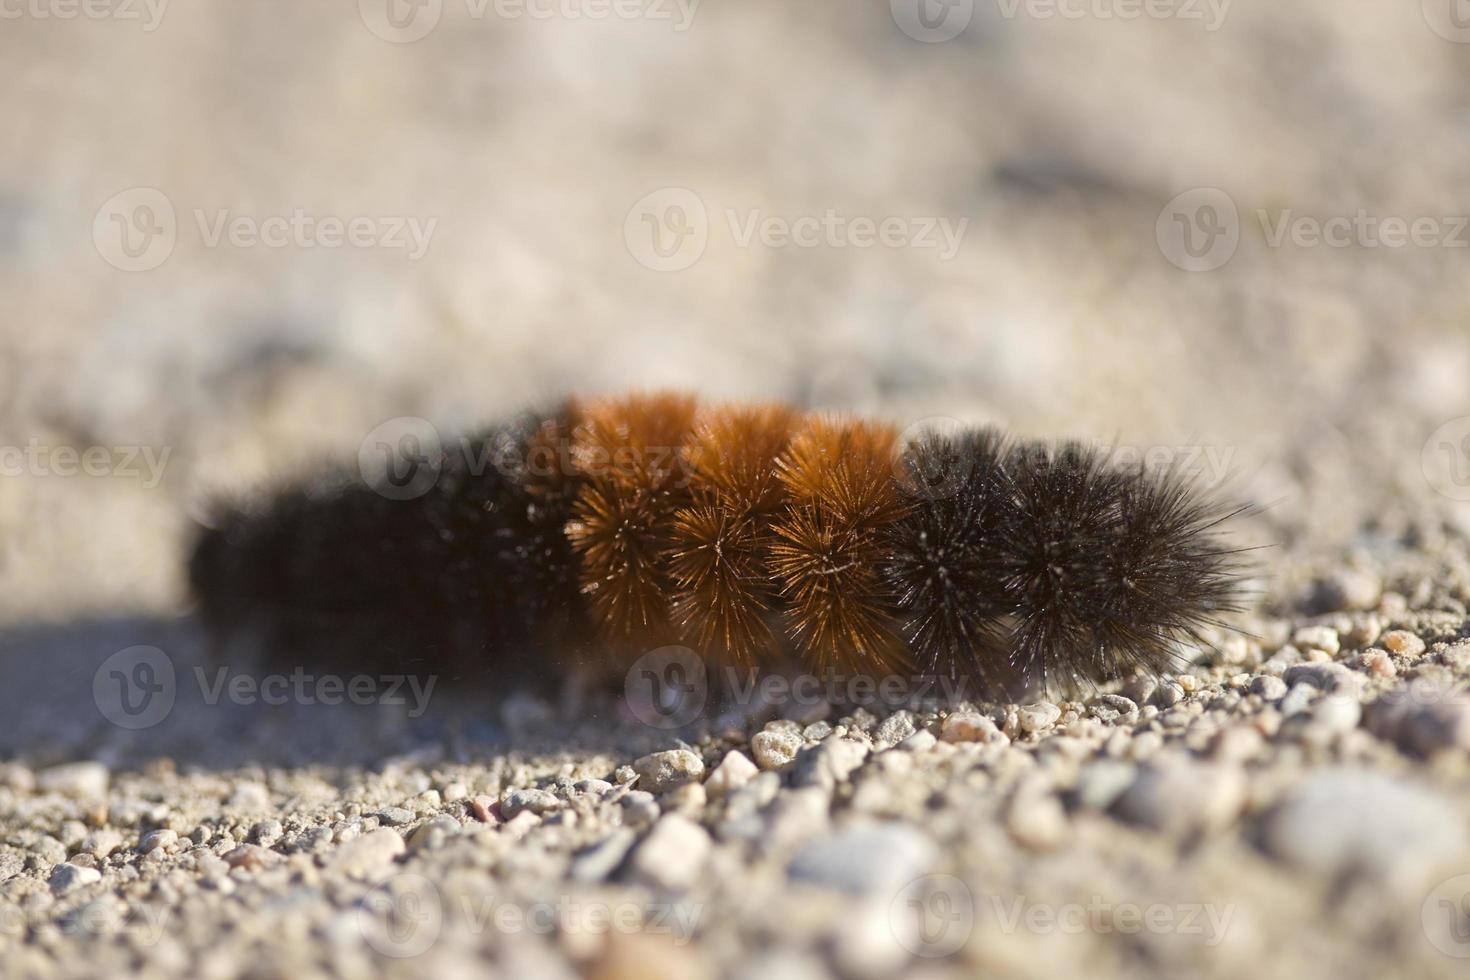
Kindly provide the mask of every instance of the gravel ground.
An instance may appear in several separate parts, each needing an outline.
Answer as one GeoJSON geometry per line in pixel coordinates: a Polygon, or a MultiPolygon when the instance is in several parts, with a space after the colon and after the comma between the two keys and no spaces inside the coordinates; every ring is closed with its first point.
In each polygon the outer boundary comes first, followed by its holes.
{"type": "Polygon", "coordinates": [[[40,17],[60,0],[6,7],[0,49],[11,83],[0,91],[0,822],[0,971],[9,976],[453,976],[878,980],[892,976],[1463,977],[1470,949],[1470,288],[1463,266],[1467,51],[1445,0],[1343,11],[1331,0],[1226,5],[1214,26],[1174,17],[1036,16],[1033,4],[977,3],[963,33],[931,44],[895,4],[707,3],[681,30],[662,20],[472,16],[477,4],[446,3],[430,34],[408,44],[352,5],[208,0],[166,6],[151,28],[116,16],[40,17]],[[1079,435],[1162,453],[1256,510],[1237,530],[1258,564],[1256,606],[1175,675],[997,705],[913,689],[741,695],[718,676],[669,703],[625,698],[571,677],[508,690],[495,664],[417,679],[266,676],[242,649],[209,655],[181,587],[182,556],[202,497],[297,473],[323,456],[349,461],[384,420],[419,415],[447,432],[561,395],[656,385],[879,414],[904,427],[933,415],[999,423],[1026,435],[1079,435]],[[299,210],[315,218],[435,221],[427,252],[209,237],[221,212],[252,227],[299,210]],[[967,221],[956,251],[742,237],[750,223],[826,216],[967,221]],[[665,270],[637,233],[649,220],[702,214],[707,242],[687,268],[665,270]],[[166,197],[178,228],[141,266],[107,236],[138,217],[139,189],[166,197]],[[1382,245],[1383,220],[1428,220],[1439,244],[1382,245]],[[1232,251],[1190,260],[1173,232],[1223,230],[1232,251]],[[1312,241],[1309,225],[1367,213],[1342,247],[1312,241]]]}

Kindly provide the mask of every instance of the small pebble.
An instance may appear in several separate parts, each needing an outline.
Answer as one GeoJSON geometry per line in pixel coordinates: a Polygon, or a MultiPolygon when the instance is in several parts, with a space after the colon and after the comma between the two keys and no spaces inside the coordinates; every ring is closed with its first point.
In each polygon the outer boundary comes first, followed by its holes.
{"type": "Polygon", "coordinates": [[[1109,760],[1090,763],[1081,770],[1074,793],[1080,806],[1099,811],[1107,810],[1137,778],[1137,767],[1127,763],[1109,760]]]}
{"type": "Polygon", "coordinates": [[[570,875],[573,880],[585,883],[596,883],[605,880],[622,862],[636,840],[636,832],[626,828],[618,828],[601,841],[582,851],[572,861],[570,875]]]}
{"type": "Polygon", "coordinates": [[[255,823],[249,833],[249,840],[254,843],[267,848],[271,847],[282,837],[284,830],[281,820],[269,819],[255,823]]]}
{"type": "Polygon", "coordinates": [[[499,823],[495,808],[499,805],[493,797],[481,795],[472,798],[469,803],[469,812],[476,820],[482,823],[499,823]]]}
{"type": "Polygon", "coordinates": [[[802,746],[802,740],[799,735],[778,731],[764,730],[755,735],[751,740],[750,746],[755,762],[761,770],[779,770],[791,765],[802,746]]]}
{"type": "Polygon", "coordinates": [[[905,708],[892,714],[879,725],[873,736],[874,744],[880,747],[888,747],[897,744],[915,732],[916,727],[913,714],[905,708]]]}
{"type": "Polygon", "coordinates": [[[1419,887],[1426,875],[1443,862],[1465,852],[1466,833],[1460,813],[1450,801],[1419,785],[1371,771],[1336,767],[1312,773],[1290,791],[1263,823],[1262,844],[1267,852],[1287,862],[1320,874],[1325,881],[1349,874],[1365,875],[1406,892],[1419,887]]]}
{"type": "Polygon", "coordinates": [[[333,869],[352,877],[364,877],[381,870],[406,850],[404,840],[396,831],[386,828],[380,828],[339,846],[330,856],[329,863],[333,869]]]}
{"type": "Polygon", "coordinates": [[[973,742],[989,743],[997,741],[1004,736],[991,718],[972,712],[958,712],[946,718],[941,728],[941,738],[948,743],[973,742]]]}
{"type": "Polygon", "coordinates": [[[1422,655],[1426,648],[1424,641],[1413,633],[1403,630],[1394,630],[1383,634],[1379,639],[1380,645],[1393,654],[1408,658],[1416,658],[1422,655]]]}
{"type": "Polygon", "coordinates": [[[911,753],[918,753],[930,750],[937,744],[938,740],[934,734],[927,729],[919,729],[900,743],[896,748],[911,753]]]}
{"type": "MultiPolygon", "coordinates": [[[[223,855],[224,862],[232,869],[238,868],[251,872],[259,871],[280,857],[268,849],[252,844],[241,844],[223,855]]],[[[342,845],[347,847],[352,845],[342,845]]]]}
{"type": "Polygon", "coordinates": [[[167,851],[177,847],[178,835],[175,831],[168,829],[159,829],[151,832],[143,836],[138,846],[138,851],[143,854],[156,850],[167,851]]]}
{"type": "Polygon", "coordinates": [[[78,799],[101,799],[106,796],[110,782],[110,773],[106,766],[99,762],[86,761],[58,765],[40,771],[36,778],[36,785],[41,792],[52,792],[78,799]]]}
{"type": "Polygon", "coordinates": [[[1301,649],[1313,649],[1322,651],[1330,655],[1336,655],[1340,650],[1341,646],[1338,631],[1329,626],[1304,626],[1296,630],[1292,638],[1293,645],[1301,649]]]}
{"type": "Polygon", "coordinates": [[[640,788],[656,794],[665,792],[687,783],[698,781],[706,770],[701,758],[693,752],[686,749],[677,749],[645,755],[633,762],[633,768],[640,778],[638,784],[640,788]]]}
{"type": "Polygon", "coordinates": [[[523,812],[530,812],[539,816],[560,809],[563,805],[561,800],[548,791],[537,789],[511,789],[506,792],[500,803],[501,813],[506,820],[512,820],[523,812]]]}
{"type": "Polygon", "coordinates": [[[731,749],[711,773],[705,783],[706,790],[710,795],[718,798],[726,795],[748,782],[758,774],[759,768],[739,750],[731,749]]]}
{"type": "Polygon", "coordinates": [[[458,821],[446,814],[440,814],[415,829],[410,835],[407,842],[408,848],[413,851],[426,850],[436,850],[442,847],[449,837],[459,832],[460,828],[458,821]]]}
{"type": "Polygon", "coordinates": [[[860,824],[835,833],[815,836],[795,854],[788,868],[788,874],[793,879],[862,896],[892,895],[914,878],[927,872],[937,856],[937,848],[927,836],[912,828],[901,824],[860,824]]]}
{"type": "Polygon", "coordinates": [[[832,736],[819,745],[800,754],[794,780],[797,785],[819,785],[830,789],[839,784],[847,782],[850,776],[863,762],[869,752],[868,746],[861,742],[832,736]]]}
{"type": "Polygon", "coordinates": [[[698,880],[712,846],[711,838],[702,826],[679,814],[669,814],[661,818],[634,851],[629,861],[629,874],[635,880],[658,887],[679,891],[685,890],[698,880]]]}
{"type": "Polygon", "coordinates": [[[401,807],[389,807],[380,810],[377,814],[382,824],[388,826],[401,826],[412,822],[415,818],[414,811],[401,807]]]}
{"type": "Polygon", "coordinates": [[[1052,726],[1061,716],[1061,710],[1057,705],[1047,702],[1038,702],[1020,707],[1018,714],[1019,723],[1022,730],[1029,733],[1036,733],[1052,726]]]}
{"type": "Polygon", "coordinates": [[[1259,695],[1268,701],[1276,701],[1285,696],[1288,690],[1287,683],[1277,676],[1262,674],[1254,677],[1250,686],[1250,692],[1259,695]]]}
{"type": "Polygon", "coordinates": [[[100,881],[103,876],[96,869],[69,863],[60,863],[54,868],[49,879],[49,887],[54,894],[60,896],[86,885],[100,881]]]}
{"type": "Polygon", "coordinates": [[[1177,756],[1151,764],[1140,772],[1134,783],[1118,800],[1117,812],[1124,820],[1177,836],[1199,831],[1212,832],[1228,826],[1239,814],[1246,800],[1246,780],[1238,768],[1216,763],[1193,763],[1177,756]]]}

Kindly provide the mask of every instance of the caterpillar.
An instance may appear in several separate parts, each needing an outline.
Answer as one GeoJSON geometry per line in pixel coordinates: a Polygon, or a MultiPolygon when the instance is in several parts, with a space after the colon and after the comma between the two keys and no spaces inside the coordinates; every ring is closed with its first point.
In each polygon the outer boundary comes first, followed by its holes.
{"type": "Polygon", "coordinates": [[[203,622],[218,644],[246,635],[277,656],[504,677],[559,661],[614,675],[651,647],[676,643],[723,663],[754,671],[791,659],[812,670],[884,675],[904,671],[966,680],[989,696],[1033,686],[1062,691],[1170,668],[1187,645],[1199,646],[1243,606],[1246,567],[1221,528],[1244,509],[1218,502],[1176,470],[1117,462],[1105,449],[1077,442],[1013,441],[994,428],[922,433],[905,444],[887,423],[768,404],[703,404],[688,394],[660,392],[571,401],[544,415],[525,414],[473,434],[428,460],[438,475],[423,493],[405,500],[368,480],[339,476],[286,487],[253,504],[223,500],[193,546],[187,571],[203,622]]]}

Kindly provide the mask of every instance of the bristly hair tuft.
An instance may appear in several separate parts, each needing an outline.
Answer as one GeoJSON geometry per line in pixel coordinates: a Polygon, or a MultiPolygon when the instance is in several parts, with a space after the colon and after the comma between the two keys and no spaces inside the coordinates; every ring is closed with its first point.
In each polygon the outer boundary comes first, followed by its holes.
{"type": "Polygon", "coordinates": [[[588,597],[592,614],[607,638],[614,643],[665,642],[675,635],[669,619],[669,597],[673,589],[668,556],[673,516],[689,502],[688,480],[680,452],[692,429],[696,403],[692,396],[676,393],[637,394],[594,402],[585,407],[573,441],[573,460],[584,481],[565,531],[580,561],[581,592],[588,597]]]}
{"type": "Polygon", "coordinates": [[[835,666],[877,675],[908,664],[898,633],[893,592],[880,570],[886,551],[885,529],[906,513],[894,480],[897,448],[895,430],[881,423],[813,416],[796,432],[786,453],[777,461],[781,478],[791,496],[791,509],[774,527],[775,541],[770,550],[770,565],[787,606],[783,614],[788,633],[811,666],[821,671],[835,666]]]}
{"type": "Polygon", "coordinates": [[[888,556],[882,567],[896,597],[904,633],[921,672],[977,684],[980,692],[1003,691],[1015,682],[1008,663],[1010,599],[1000,568],[999,542],[1001,522],[1007,518],[1007,483],[1003,468],[1006,450],[1001,432],[987,428],[951,435],[925,433],[906,449],[901,461],[899,485],[914,503],[906,515],[887,529],[888,556]]]}
{"type": "Polygon", "coordinates": [[[671,611],[683,641],[748,668],[773,655],[779,642],[767,621],[775,605],[774,588],[764,563],[771,544],[773,521],[785,510],[786,492],[774,464],[786,448],[800,416],[790,407],[772,403],[737,407],[720,406],[702,411],[683,455],[689,469],[692,504],[673,516],[670,572],[677,586],[671,611]]]}

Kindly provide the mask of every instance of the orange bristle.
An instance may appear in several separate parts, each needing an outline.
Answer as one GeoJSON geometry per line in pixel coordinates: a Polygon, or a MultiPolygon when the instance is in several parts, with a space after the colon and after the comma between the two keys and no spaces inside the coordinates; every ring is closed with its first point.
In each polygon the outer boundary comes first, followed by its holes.
{"type": "Polygon", "coordinates": [[[779,644],[766,619],[774,606],[774,589],[763,562],[771,544],[771,523],[784,510],[787,493],[775,469],[775,461],[786,448],[800,416],[796,410],[777,404],[720,408],[704,411],[683,454],[689,468],[693,504],[674,515],[670,570],[677,587],[671,613],[684,641],[699,651],[719,654],[741,666],[752,666],[771,655],[779,644]]]}
{"type": "Polygon", "coordinates": [[[894,613],[894,596],[878,571],[885,553],[883,529],[903,515],[905,509],[893,478],[898,439],[892,427],[878,423],[816,417],[804,424],[778,462],[779,475],[792,498],[790,513],[776,523],[769,561],[787,604],[784,614],[788,631],[810,663],[820,669],[838,665],[882,674],[906,663],[894,613]]]}
{"type": "Polygon", "coordinates": [[[692,427],[696,404],[694,397],[675,393],[652,393],[598,401],[585,406],[573,440],[573,462],[584,481],[565,532],[581,560],[580,580],[594,618],[606,638],[614,642],[665,642],[674,632],[669,620],[669,596],[673,589],[667,561],[673,514],[689,503],[688,478],[679,452],[692,427]]]}

